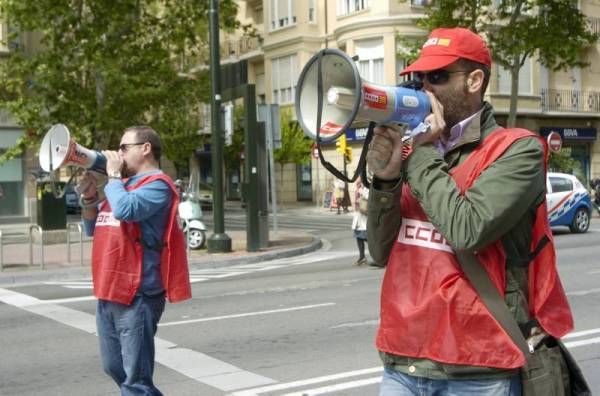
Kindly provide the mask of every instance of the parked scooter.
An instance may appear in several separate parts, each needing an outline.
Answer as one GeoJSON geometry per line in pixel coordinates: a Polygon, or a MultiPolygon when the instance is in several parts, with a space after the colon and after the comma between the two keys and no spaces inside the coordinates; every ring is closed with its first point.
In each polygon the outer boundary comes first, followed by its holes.
{"type": "Polygon", "coordinates": [[[202,210],[198,195],[193,193],[193,188],[188,187],[186,191],[182,191],[182,180],[178,180],[174,183],[180,191],[180,195],[181,199],[178,208],[178,212],[179,216],[182,221],[183,230],[187,241],[189,249],[199,249],[203,248],[206,242],[206,227],[201,220],[202,216],[202,210]]]}

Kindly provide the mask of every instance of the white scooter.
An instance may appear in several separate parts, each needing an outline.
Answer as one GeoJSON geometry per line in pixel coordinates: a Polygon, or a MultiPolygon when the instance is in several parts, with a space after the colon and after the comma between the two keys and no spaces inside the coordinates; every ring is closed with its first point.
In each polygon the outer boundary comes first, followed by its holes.
{"type": "Polygon", "coordinates": [[[187,240],[188,247],[191,249],[199,249],[203,248],[206,242],[206,227],[200,219],[202,218],[202,211],[200,203],[196,196],[187,192],[183,192],[181,195],[181,201],[178,207],[178,213],[183,225],[183,230],[187,240]]]}

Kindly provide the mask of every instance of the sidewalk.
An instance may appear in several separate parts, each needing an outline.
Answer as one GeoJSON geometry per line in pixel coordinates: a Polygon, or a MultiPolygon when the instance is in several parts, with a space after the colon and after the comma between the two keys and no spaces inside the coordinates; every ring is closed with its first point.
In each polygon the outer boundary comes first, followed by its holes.
{"type": "MultiPolygon", "coordinates": [[[[69,254],[66,243],[48,244],[43,246],[44,258],[44,269],[41,268],[42,246],[36,242],[31,245],[33,255],[31,256],[29,242],[8,243],[2,247],[3,263],[3,268],[0,272],[0,287],[13,285],[47,281],[81,278],[91,276],[90,264],[91,248],[91,240],[86,237],[82,244],[83,256],[80,249],[78,236],[73,231],[70,248],[71,260],[67,260],[69,254]]],[[[280,230],[276,233],[269,231],[269,246],[257,252],[246,252],[246,231],[229,231],[225,231],[232,241],[232,253],[208,253],[206,249],[195,251],[190,249],[189,265],[191,270],[205,268],[222,267],[245,263],[251,263],[295,256],[318,250],[322,245],[321,240],[309,234],[292,230],[280,230]]],[[[19,227],[3,225],[0,227],[6,240],[6,234],[18,232],[19,227]]],[[[24,225],[20,225],[20,229],[26,229],[24,225]]]]}

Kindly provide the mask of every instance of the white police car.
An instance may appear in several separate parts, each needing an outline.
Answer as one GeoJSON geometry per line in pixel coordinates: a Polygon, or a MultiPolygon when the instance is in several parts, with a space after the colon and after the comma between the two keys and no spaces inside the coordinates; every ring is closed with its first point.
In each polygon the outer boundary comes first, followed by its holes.
{"type": "Polygon", "coordinates": [[[592,208],[590,194],[581,182],[574,176],[569,174],[548,172],[547,177],[547,196],[546,194],[549,221],[551,226],[569,226],[570,230],[575,233],[584,233],[589,229],[592,208]]]}

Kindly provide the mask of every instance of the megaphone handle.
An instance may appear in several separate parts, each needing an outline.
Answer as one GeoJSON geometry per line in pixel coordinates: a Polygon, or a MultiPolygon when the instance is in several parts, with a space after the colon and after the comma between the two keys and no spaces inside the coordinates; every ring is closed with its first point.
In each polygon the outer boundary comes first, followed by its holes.
{"type": "Polygon", "coordinates": [[[339,179],[346,182],[351,183],[355,182],[359,175],[362,177],[363,185],[368,188],[370,187],[370,183],[368,180],[366,172],[366,156],[368,152],[368,147],[372,139],[374,127],[377,125],[373,122],[370,122],[367,133],[357,167],[355,170],[354,174],[350,179],[342,173],[330,163],[326,161],[322,153],[319,140],[316,143],[320,161],[327,170],[339,179]]]}

